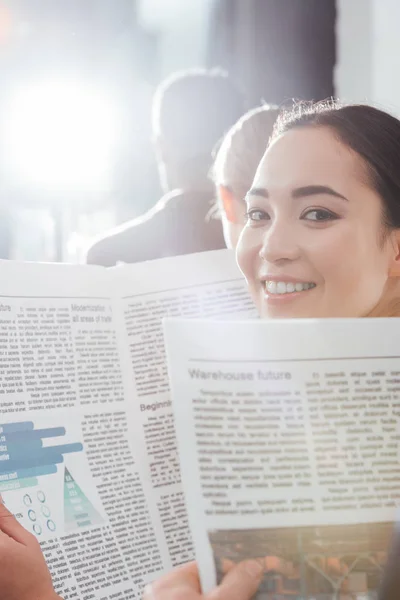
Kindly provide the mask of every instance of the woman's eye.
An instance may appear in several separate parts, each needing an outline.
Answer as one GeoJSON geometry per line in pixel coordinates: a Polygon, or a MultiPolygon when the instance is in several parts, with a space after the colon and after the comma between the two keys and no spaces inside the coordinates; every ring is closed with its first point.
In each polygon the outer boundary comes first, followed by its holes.
{"type": "Polygon", "coordinates": [[[301,218],[305,220],[317,222],[322,222],[339,219],[339,217],[335,214],[328,210],[324,209],[313,209],[303,213],[301,218]]]}
{"type": "Polygon", "coordinates": [[[251,209],[246,213],[246,217],[247,221],[251,221],[256,222],[266,220],[270,220],[270,216],[265,211],[258,209],[251,209]]]}

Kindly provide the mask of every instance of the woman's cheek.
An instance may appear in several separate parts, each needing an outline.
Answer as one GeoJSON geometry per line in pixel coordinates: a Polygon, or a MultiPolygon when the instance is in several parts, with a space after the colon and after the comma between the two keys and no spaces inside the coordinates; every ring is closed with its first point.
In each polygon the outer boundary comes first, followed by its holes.
{"type": "Polygon", "coordinates": [[[238,224],[230,224],[229,227],[229,232],[230,246],[228,247],[235,249],[237,246],[239,242],[240,238],[244,225],[238,224]]]}
{"type": "Polygon", "coordinates": [[[310,232],[306,239],[303,247],[309,260],[324,279],[330,273],[338,272],[344,274],[344,269],[351,264],[358,253],[357,247],[354,243],[354,238],[351,234],[348,227],[331,227],[333,228],[310,232]]]}
{"type": "Polygon", "coordinates": [[[243,229],[239,238],[236,255],[239,267],[248,281],[251,281],[256,275],[258,266],[259,254],[260,248],[261,250],[262,238],[258,235],[254,235],[255,231],[246,225],[243,229]]]}

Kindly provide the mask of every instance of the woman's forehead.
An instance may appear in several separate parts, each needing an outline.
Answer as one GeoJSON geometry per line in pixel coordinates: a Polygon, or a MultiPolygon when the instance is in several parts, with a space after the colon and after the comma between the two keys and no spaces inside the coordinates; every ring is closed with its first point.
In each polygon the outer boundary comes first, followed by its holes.
{"type": "Polygon", "coordinates": [[[326,127],[305,127],[288,131],[273,142],[267,150],[258,168],[254,182],[255,187],[275,188],[297,187],[302,185],[319,184],[342,186],[348,187],[365,182],[365,168],[361,158],[335,136],[334,132],[326,127]]]}

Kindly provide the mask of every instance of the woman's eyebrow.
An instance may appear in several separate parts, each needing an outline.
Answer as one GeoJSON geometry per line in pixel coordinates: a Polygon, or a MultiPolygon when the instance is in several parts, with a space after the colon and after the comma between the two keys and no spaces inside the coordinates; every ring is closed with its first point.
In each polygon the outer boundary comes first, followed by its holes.
{"type": "Polygon", "coordinates": [[[246,195],[246,198],[250,196],[260,196],[268,199],[269,198],[269,194],[267,189],[263,188],[254,187],[249,190],[246,195]]]}
{"type": "Polygon", "coordinates": [[[310,185],[308,186],[300,187],[293,190],[291,194],[293,198],[301,198],[309,196],[325,194],[323,195],[329,195],[340,198],[348,202],[348,199],[344,196],[332,188],[328,186],[322,185],[310,185]]]}
{"type": "MultiPolygon", "coordinates": [[[[315,195],[329,195],[340,198],[348,202],[348,199],[344,196],[332,188],[328,186],[322,185],[310,185],[297,188],[293,189],[290,195],[294,198],[302,198],[315,195]]],[[[268,199],[270,195],[266,188],[253,187],[247,192],[246,197],[252,196],[256,196],[263,197],[268,199]]]]}

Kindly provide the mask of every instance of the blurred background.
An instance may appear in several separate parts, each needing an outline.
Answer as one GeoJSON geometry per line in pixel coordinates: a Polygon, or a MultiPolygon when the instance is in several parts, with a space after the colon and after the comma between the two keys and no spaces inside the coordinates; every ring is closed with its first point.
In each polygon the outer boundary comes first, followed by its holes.
{"type": "Polygon", "coordinates": [[[141,214],[156,203],[161,194],[152,145],[151,122],[151,99],[158,83],[176,70],[191,67],[221,67],[226,69],[245,93],[247,109],[263,101],[280,104],[291,98],[318,100],[334,95],[350,101],[370,101],[400,115],[400,37],[397,32],[400,15],[400,2],[392,0],[0,0],[0,257],[32,260],[80,262],[91,238],[113,226],[141,214]]]}

